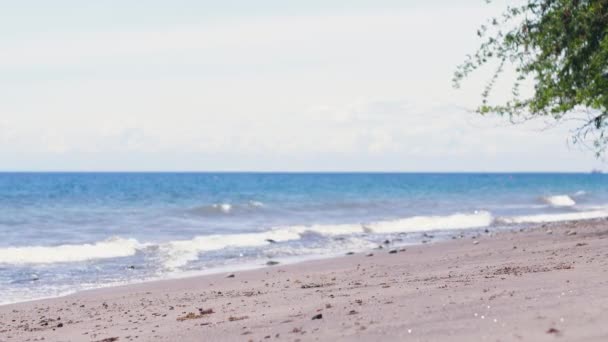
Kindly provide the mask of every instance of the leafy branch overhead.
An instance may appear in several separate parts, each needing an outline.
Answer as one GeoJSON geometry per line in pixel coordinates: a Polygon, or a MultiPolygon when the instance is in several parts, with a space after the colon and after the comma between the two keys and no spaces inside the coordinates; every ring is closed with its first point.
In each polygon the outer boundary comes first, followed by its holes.
{"type": "Polygon", "coordinates": [[[608,124],[608,0],[526,0],[523,5],[509,7],[501,16],[490,20],[477,31],[483,42],[474,55],[470,55],[454,74],[454,86],[459,87],[462,81],[475,70],[491,62],[496,63],[498,67],[482,93],[482,103],[476,110],[480,113],[496,113],[509,116],[524,115],[533,117],[548,116],[559,119],[583,109],[590,114],[579,131],[581,139],[588,134],[595,134],[594,147],[599,154],[608,144],[608,137],[604,138],[604,131],[608,124]],[[497,80],[509,63],[515,71],[516,78],[512,86],[510,99],[498,104],[490,104],[490,95],[497,80]],[[530,96],[521,96],[520,88],[523,82],[529,82],[535,86],[530,96]]]}

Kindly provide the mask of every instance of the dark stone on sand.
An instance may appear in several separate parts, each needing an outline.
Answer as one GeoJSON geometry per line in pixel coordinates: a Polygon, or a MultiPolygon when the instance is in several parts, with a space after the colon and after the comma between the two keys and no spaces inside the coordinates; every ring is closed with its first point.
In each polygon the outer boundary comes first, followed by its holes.
{"type": "Polygon", "coordinates": [[[208,309],[198,308],[199,313],[200,315],[204,315],[213,314],[214,312],[214,310],[212,309],[208,309]]]}
{"type": "Polygon", "coordinates": [[[63,327],[63,323],[60,323],[56,326],[59,328],[63,327]]]}
{"type": "Polygon", "coordinates": [[[271,260],[267,262],[266,265],[269,266],[273,266],[279,264],[279,263],[280,262],[271,260]]]}
{"type": "Polygon", "coordinates": [[[346,255],[353,255],[356,253],[352,252],[347,252],[346,255]]]}
{"type": "Polygon", "coordinates": [[[233,278],[236,276],[233,274],[231,274],[226,277],[228,278],[233,278]]]}
{"type": "Polygon", "coordinates": [[[274,240],[272,239],[271,239],[266,239],[266,241],[272,244],[278,243],[274,240]]]}
{"type": "Polygon", "coordinates": [[[129,269],[134,270],[136,267],[133,265],[131,265],[126,268],[129,269]]]}
{"type": "Polygon", "coordinates": [[[314,316],[313,315],[312,320],[316,320],[321,319],[323,318],[322,314],[318,314],[314,316]]]}
{"type": "Polygon", "coordinates": [[[372,253],[370,253],[365,256],[370,257],[371,257],[375,254],[372,253]]]}
{"type": "Polygon", "coordinates": [[[398,251],[395,249],[391,250],[390,249],[389,254],[396,254],[398,251]]]}
{"type": "Polygon", "coordinates": [[[387,245],[391,243],[390,240],[389,241],[388,239],[384,241],[385,242],[383,243],[387,245]]]}

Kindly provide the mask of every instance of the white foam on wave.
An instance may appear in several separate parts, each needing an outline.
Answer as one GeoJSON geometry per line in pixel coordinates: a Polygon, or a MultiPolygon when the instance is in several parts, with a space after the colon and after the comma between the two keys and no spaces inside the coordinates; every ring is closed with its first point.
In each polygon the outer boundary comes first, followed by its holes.
{"type": "Polygon", "coordinates": [[[491,213],[484,211],[478,211],[471,214],[464,214],[460,213],[444,216],[418,216],[402,219],[390,221],[381,221],[367,225],[367,228],[374,233],[389,233],[416,232],[436,230],[449,230],[456,229],[477,228],[486,227],[492,224],[493,220],[491,213]]]}
{"type": "Polygon", "coordinates": [[[505,217],[497,218],[498,222],[510,224],[533,223],[559,222],[562,221],[574,221],[608,217],[608,210],[592,210],[594,211],[576,212],[567,213],[549,214],[527,215],[523,216],[505,217]]]}
{"type": "Polygon", "coordinates": [[[0,248],[0,264],[45,264],[71,262],[132,256],[136,253],[139,248],[146,247],[134,239],[125,239],[117,237],[113,237],[106,240],[90,244],[47,246],[31,246],[0,248]]]}
{"type": "Polygon", "coordinates": [[[212,205],[213,208],[218,210],[222,212],[223,213],[230,213],[230,212],[232,209],[232,205],[228,203],[221,203],[217,204],[217,203],[212,205]]]}
{"type": "Polygon", "coordinates": [[[273,230],[264,232],[223,235],[215,234],[217,235],[198,236],[189,240],[172,241],[160,245],[159,248],[164,259],[163,264],[164,268],[173,269],[178,268],[185,265],[191,261],[197,260],[199,253],[220,250],[229,247],[257,247],[267,245],[273,242],[281,242],[300,239],[300,235],[297,231],[283,230],[273,230]]]}
{"type": "Polygon", "coordinates": [[[554,196],[549,196],[543,197],[543,201],[550,205],[554,207],[570,207],[576,205],[576,203],[570,196],[566,195],[556,195],[554,196]]]}
{"type": "Polygon", "coordinates": [[[578,197],[583,196],[587,194],[587,192],[583,190],[580,190],[576,192],[573,195],[574,197],[578,197]]]}
{"type": "Polygon", "coordinates": [[[263,203],[259,201],[249,201],[248,203],[250,207],[254,207],[259,208],[264,207],[264,203],[263,203]]]}
{"type": "Polygon", "coordinates": [[[173,241],[159,245],[163,260],[163,266],[168,269],[175,269],[186,265],[187,263],[198,259],[200,253],[219,250],[232,247],[262,247],[273,243],[299,240],[303,234],[310,232],[326,236],[348,235],[366,232],[362,224],[339,224],[331,225],[312,225],[308,226],[302,225],[279,227],[263,232],[222,235],[216,235],[198,236],[189,240],[173,241]]]}
{"type": "Polygon", "coordinates": [[[361,224],[324,224],[326,225],[297,226],[293,226],[282,228],[277,228],[277,230],[284,230],[294,232],[301,234],[308,232],[311,232],[323,235],[330,236],[345,235],[363,233],[365,232],[365,227],[361,224]]]}

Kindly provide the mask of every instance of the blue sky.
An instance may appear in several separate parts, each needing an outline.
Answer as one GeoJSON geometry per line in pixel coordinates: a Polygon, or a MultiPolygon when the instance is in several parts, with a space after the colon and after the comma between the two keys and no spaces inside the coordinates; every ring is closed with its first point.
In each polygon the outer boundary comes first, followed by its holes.
{"type": "MultiPolygon", "coordinates": [[[[488,70],[474,76],[459,90],[451,89],[452,70],[476,45],[476,27],[506,4],[503,0],[487,6],[483,0],[457,1],[319,1],[59,1],[22,1],[1,4],[0,19],[0,149],[1,170],[275,170],[298,171],[316,170],[431,171],[511,171],[518,170],[585,171],[601,165],[590,152],[567,146],[570,125],[544,131],[544,121],[514,126],[496,117],[482,118],[467,112],[477,104],[488,70]]],[[[498,96],[508,88],[499,84],[498,96]]]]}

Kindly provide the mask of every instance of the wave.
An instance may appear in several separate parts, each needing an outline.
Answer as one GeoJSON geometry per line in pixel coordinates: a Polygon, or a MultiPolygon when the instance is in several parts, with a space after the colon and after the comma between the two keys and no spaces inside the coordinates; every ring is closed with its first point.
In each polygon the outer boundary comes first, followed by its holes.
{"type": "Polygon", "coordinates": [[[190,212],[195,214],[202,215],[222,215],[231,214],[235,212],[245,212],[263,208],[265,207],[264,203],[257,201],[251,201],[244,203],[240,204],[222,203],[213,203],[215,204],[201,206],[190,209],[190,212]]]}
{"type": "Polygon", "coordinates": [[[298,240],[306,233],[314,233],[325,236],[334,236],[355,234],[364,232],[364,227],[360,224],[344,224],[340,225],[327,225],[295,226],[281,227],[262,232],[221,235],[220,234],[195,237],[189,240],[173,241],[160,245],[159,248],[164,259],[163,264],[164,268],[173,269],[184,266],[191,261],[197,260],[200,253],[219,250],[226,248],[243,247],[261,247],[277,243],[298,240]]]}
{"type": "Polygon", "coordinates": [[[0,264],[44,264],[74,262],[132,256],[141,248],[145,247],[135,239],[125,239],[117,237],[113,237],[106,240],[90,244],[71,245],[47,246],[34,246],[16,247],[0,248],[0,264]]]}
{"type": "Polygon", "coordinates": [[[571,196],[578,197],[587,195],[587,192],[583,190],[580,190],[576,192],[571,196]]]}
{"type": "MultiPolygon", "coordinates": [[[[389,220],[367,223],[300,225],[277,227],[258,232],[196,236],[191,239],[179,240],[157,243],[140,243],[136,239],[115,237],[95,243],[75,245],[14,247],[0,248],[0,264],[42,264],[76,262],[99,259],[126,257],[134,255],[140,250],[145,250],[153,255],[165,269],[171,270],[180,268],[197,259],[201,253],[221,250],[228,248],[248,248],[264,247],[278,243],[299,240],[311,233],[326,237],[363,235],[368,234],[385,234],[484,228],[496,223],[511,224],[569,221],[608,217],[608,208],[589,211],[505,217],[494,218],[489,211],[478,211],[471,213],[459,213],[441,216],[417,216],[394,220],[389,220]]],[[[306,250],[306,244],[302,244],[299,249],[306,250]]]]}
{"type": "Polygon", "coordinates": [[[266,245],[277,242],[281,242],[300,239],[301,235],[297,231],[283,230],[272,230],[266,232],[223,235],[216,235],[198,236],[189,240],[173,241],[160,245],[159,248],[164,259],[163,264],[164,267],[170,269],[178,268],[185,265],[191,261],[197,260],[200,253],[219,250],[229,247],[257,247],[266,245]]]}
{"type": "Polygon", "coordinates": [[[200,253],[214,251],[232,247],[261,247],[280,242],[299,240],[305,235],[311,233],[329,237],[370,233],[392,233],[472,228],[484,227],[492,224],[492,215],[488,212],[477,212],[472,214],[457,214],[446,216],[419,216],[398,220],[374,222],[374,223],[298,225],[273,228],[267,231],[235,234],[219,234],[200,236],[187,240],[178,240],[155,244],[149,243],[141,243],[134,239],[127,239],[116,237],[92,244],[49,246],[13,247],[0,249],[0,264],[42,264],[85,261],[90,260],[133,256],[139,250],[146,249],[157,252],[161,264],[167,269],[174,269],[184,266],[191,261],[197,260],[200,253]]]}
{"type": "Polygon", "coordinates": [[[414,232],[437,230],[446,230],[472,228],[479,228],[486,227],[492,224],[493,220],[491,213],[484,211],[478,211],[471,214],[456,214],[445,216],[418,216],[392,221],[382,221],[370,224],[367,226],[370,231],[376,233],[391,233],[414,232]]]}
{"type": "Polygon", "coordinates": [[[330,236],[345,235],[363,233],[367,232],[363,224],[327,224],[325,225],[297,226],[293,226],[282,228],[277,228],[280,230],[284,230],[301,234],[308,232],[316,233],[322,235],[330,236]]]}
{"type": "Polygon", "coordinates": [[[575,212],[567,213],[549,214],[527,215],[523,216],[505,217],[498,218],[497,222],[509,224],[534,223],[561,222],[559,221],[574,221],[608,217],[608,210],[593,210],[595,211],[575,212]]]}
{"type": "Polygon", "coordinates": [[[566,195],[557,195],[553,196],[547,196],[542,198],[544,202],[554,207],[570,207],[576,205],[576,203],[570,196],[566,195]]]}

